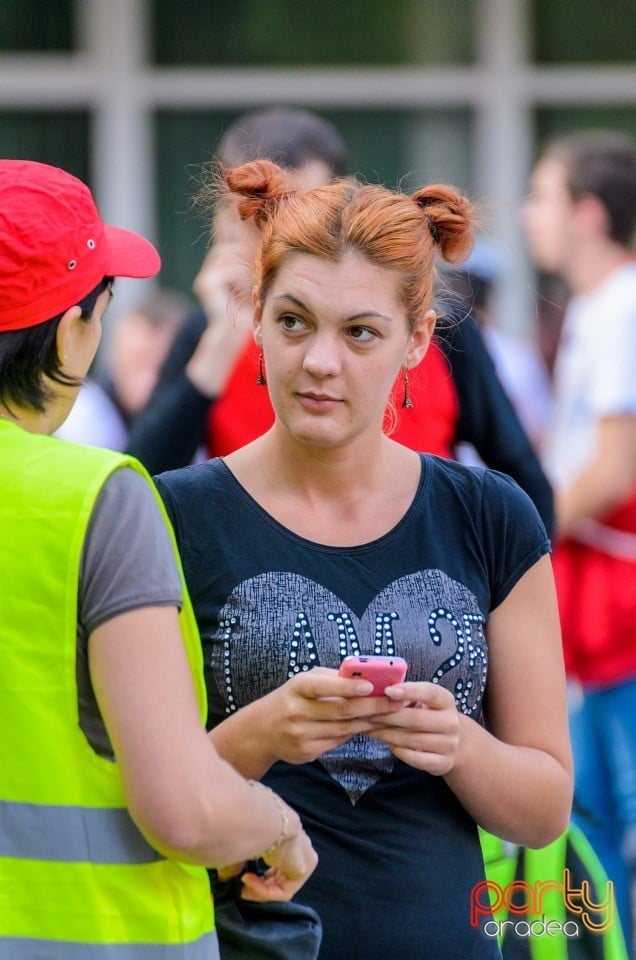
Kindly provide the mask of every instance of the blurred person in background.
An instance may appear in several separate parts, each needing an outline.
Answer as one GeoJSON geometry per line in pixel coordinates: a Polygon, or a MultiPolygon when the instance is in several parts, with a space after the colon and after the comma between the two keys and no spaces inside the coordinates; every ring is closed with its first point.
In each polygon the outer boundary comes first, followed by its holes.
{"type": "Polygon", "coordinates": [[[536,316],[537,338],[538,347],[549,374],[551,385],[553,378],[564,314],[568,299],[568,291],[566,283],[561,276],[539,270],[537,273],[535,302],[536,306],[536,316]]]}
{"type": "Polygon", "coordinates": [[[56,433],[60,438],[117,450],[125,450],[130,424],[146,405],[157,382],[161,368],[192,303],[188,297],[168,288],[160,288],[129,309],[119,314],[114,321],[104,352],[103,360],[87,378],[67,419],[56,433]]]}
{"type": "Polygon", "coordinates": [[[95,376],[116,404],[125,422],[129,425],[146,405],[155,386],[161,369],[174,340],[193,305],[192,300],[179,292],[168,288],[160,288],[132,307],[117,316],[105,348],[103,362],[95,376]]]}
{"type": "Polygon", "coordinates": [[[530,249],[539,268],[562,275],[570,291],[555,368],[554,414],[545,449],[545,464],[555,486],[558,544],[555,562],[567,668],[571,681],[571,728],[575,761],[575,814],[616,886],[617,901],[627,940],[631,942],[630,878],[636,858],[636,265],[632,243],[636,226],[636,146],[630,138],[611,132],[587,132],[557,140],[547,148],[532,172],[532,192],[525,209],[525,223],[530,249]]]}
{"type": "Polygon", "coordinates": [[[478,235],[472,252],[464,262],[443,273],[444,284],[463,299],[470,309],[478,324],[502,385],[510,399],[523,426],[535,447],[539,447],[545,431],[550,411],[551,389],[549,374],[540,352],[530,341],[517,336],[495,323],[492,313],[492,303],[497,284],[501,281],[506,267],[505,255],[485,235],[478,235]]]}
{"type": "MultiPolygon", "coordinates": [[[[153,474],[190,464],[202,444],[208,457],[227,454],[264,433],[272,424],[275,416],[266,390],[259,389],[258,354],[251,335],[253,266],[259,235],[253,223],[241,221],[229,203],[215,214],[212,244],[193,285],[201,304],[188,318],[176,338],[147,407],[132,425],[128,448],[153,474]]],[[[422,364],[410,372],[408,399],[395,392],[392,437],[413,449],[453,457],[458,443],[470,442],[486,464],[511,475],[533,499],[550,534],[552,526],[552,493],[537,457],[500,382],[480,334],[472,322],[462,322],[468,311],[459,305],[438,322],[437,335],[422,364]]],[[[237,119],[220,140],[217,153],[222,164],[231,165],[265,156],[286,167],[291,186],[306,190],[346,171],[346,149],[335,127],[313,113],[289,108],[271,108],[251,113],[237,119]]]]}

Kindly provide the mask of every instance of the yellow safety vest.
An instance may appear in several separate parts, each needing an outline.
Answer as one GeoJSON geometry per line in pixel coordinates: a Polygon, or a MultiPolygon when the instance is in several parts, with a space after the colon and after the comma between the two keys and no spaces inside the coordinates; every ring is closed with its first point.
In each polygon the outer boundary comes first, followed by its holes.
{"type": "MultiPolygon", "coordinates": [[[[607,887],[607,877],[594,850],[577,826],[571,823],[566,831],[552,843],[542,849],[520,848],[514,849],[495,836],[479,829],[487,880],[493,884],[494,894],[502,888],[512,890],[516,881],[524,882],[541,893],[541,914],[529,908],[522,916],[528,931],[523,954],[531,960],[569,960],[569,940],[566,934],[545,935],[541,925],[547,919],[562,924],[575,915],[567,912],[563,896],[558,888],[565,868],[569,866],[568,851],[570,847],[586,871],[588,877],[581,882],[593,885],[595,899],[607,887]],[[537,936],[532,934],[533,928],[538,930],[537,936]],[[520,863],[524,869],[518,871],[520,863]]],[[[600,933],[587,933],[588,938],[598,937],[599,949],[594,949],[594,956],[602,955],[605,960],[630,960],[618,916],[613,914],[609,928],[600,933]]],[[[519,956],[519,941],[506,937],[506,923],[509,919],[509,910],[495,894],[493,915],[499,932],[497,937],[504,960],[519,956]]],[[[573,950],[577,956],[588,955],[583,947],[577,945],[573,950]]]]}
{"type": "MultiPolygon", "coordinates": [[[[8,421],[0,419],[0,960],[31,960],[34,956],[55,960],[210,960],[219,956],[206,870],[164,858],[148,844],[128,814],[118,765],[95,754],[79,727],[76,673],[76,642],[79,569],[87,526],[100,489],[111,472],[126,465],[149,477],[137,461],[119,454],[27,432],[8,421]]],[[[205,704],[200,642],[186,590],[180,622],[203,719],[205,704]]]]}

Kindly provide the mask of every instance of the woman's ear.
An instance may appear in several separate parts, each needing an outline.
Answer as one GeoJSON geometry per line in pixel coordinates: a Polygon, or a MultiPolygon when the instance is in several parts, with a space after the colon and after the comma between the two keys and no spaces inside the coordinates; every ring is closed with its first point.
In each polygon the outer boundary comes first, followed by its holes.
{"type": "Polygon", "coordinates": [[[415,323],[414,328],[410,336],[409,346],[405,358],[404,365],[406,369],[411,369],[415,367],[420,363],[427,351],[433,335],[437,318],[436,310],[430,309],[415,323]]]}
{"type": "Polygon", "coordinates": [[[259,348],[262,348],[262,309],[260,303],[255,303],[254,307],[253,324],[253,336],[256,343],[259,348]]]}
{"type": "Polygon", "coordinates": [[[56,334],[56,349],[60,364],[63,369],[70,358],[74,356],[76,342],[79,330],[79,322],[81,322],[81,309],[79,305],[75,305],[67,310],[60,319],[56,334]]]}

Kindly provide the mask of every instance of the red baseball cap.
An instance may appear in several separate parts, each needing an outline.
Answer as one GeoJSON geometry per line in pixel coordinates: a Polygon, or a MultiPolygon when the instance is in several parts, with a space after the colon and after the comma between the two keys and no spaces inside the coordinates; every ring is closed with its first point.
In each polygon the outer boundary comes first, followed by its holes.
{"type": "Polygon", "coordinates": [[[103,224],[90,191],[84,183],[64,170],[34,161],[1,159],[0,164],[0,332],[29,328],[48,320],[78,303],[97,286],[104,276],[145,278],[155,276],[161,264],[159,255],[151,243],[136,233],[103,224]]]}

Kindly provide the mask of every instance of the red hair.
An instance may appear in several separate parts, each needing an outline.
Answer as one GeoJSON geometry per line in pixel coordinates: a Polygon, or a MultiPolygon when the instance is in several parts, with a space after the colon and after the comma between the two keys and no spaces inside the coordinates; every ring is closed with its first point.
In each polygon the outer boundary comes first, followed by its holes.
{"type": "Polygon", "coordinates": [[[467,256],[473,241],[472,207],[469,201],[450,185],[433,185],[422,188],[410,195],[393,192],[381,186],[365,184],[353,178],[341,179],[305,193],[291,190],[284,170],[269,160],[257,160],[225,171],[224,177],[227,189],[237,200],[237,210],[242,219],[253,219],[263,234],[255,268],[255,300],[262,303],[285,257],[292,252],[301,252],[336,262],[347,252],[358,253],[371,262],[394,271],[398,279],[398,291],[412,326],[429,307],[435,273],[435,257],[437,252],[449,263],[459,262],[467,256]]]}

